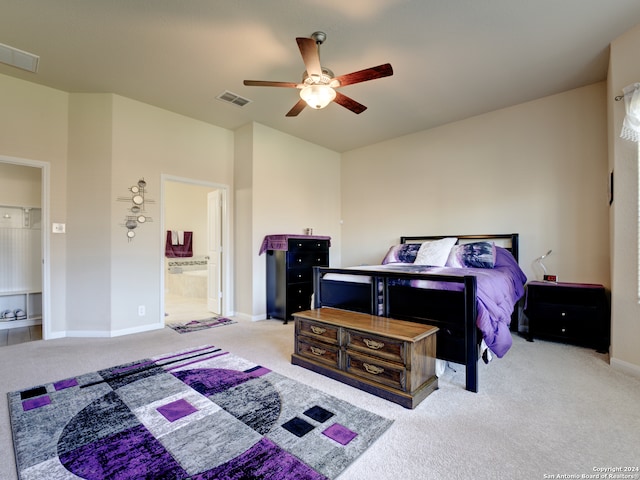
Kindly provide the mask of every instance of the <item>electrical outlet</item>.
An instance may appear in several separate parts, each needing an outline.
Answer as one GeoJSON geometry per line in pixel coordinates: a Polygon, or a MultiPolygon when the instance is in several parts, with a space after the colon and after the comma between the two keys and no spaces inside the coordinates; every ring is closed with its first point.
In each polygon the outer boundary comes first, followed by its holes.
{"type": "Polygon", "coordinates": [[[145,316],[146,313],[146,309],[144,305],[139,305],[138,308],[138,315],[141,316],[145,316]]]}

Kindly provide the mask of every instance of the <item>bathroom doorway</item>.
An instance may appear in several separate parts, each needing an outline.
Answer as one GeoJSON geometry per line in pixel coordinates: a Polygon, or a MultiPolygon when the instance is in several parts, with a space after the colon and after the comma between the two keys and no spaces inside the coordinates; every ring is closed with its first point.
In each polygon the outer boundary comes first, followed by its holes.
{"type": "Polygon", "coordinates": [[[230,314],[230,301],[231,296],[229,260],[226,246],[229,241],[229,222],[227,205],[228,195],[228,186],[171,176],[163,176],[162,201],[163,271],[162,275],[163,281],[162,293],[165,322],[180,322],[209,318],[215,315],[226,316],[230,314]]]}

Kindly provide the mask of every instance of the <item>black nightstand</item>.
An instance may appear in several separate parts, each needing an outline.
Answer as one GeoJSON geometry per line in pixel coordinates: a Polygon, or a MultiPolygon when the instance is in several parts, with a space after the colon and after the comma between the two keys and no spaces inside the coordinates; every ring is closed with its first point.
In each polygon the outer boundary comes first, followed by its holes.
{"type": "Polygon", "coordinates": [[[525,311],[529,324],[528,340],[532,342],[534,337],[560,341],[594,348],[601,352],[608,352],[610,344],[610,315],[609,304],[605,289],[602,285],[593,284],[539,282],[535,281],[527,284],[527,293],[525,311]]]}

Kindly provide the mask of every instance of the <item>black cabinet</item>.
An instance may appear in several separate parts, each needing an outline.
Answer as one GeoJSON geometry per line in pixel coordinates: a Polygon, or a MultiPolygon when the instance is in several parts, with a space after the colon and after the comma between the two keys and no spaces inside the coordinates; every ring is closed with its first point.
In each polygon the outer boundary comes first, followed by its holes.
{"type": "Polygon", "coordinates": [[[329,266],[329,239],[315,238],[294,237],[286,239],[286,250],[282,249],[267,250],[267,317],[281,319],[287,322],[295,312],[309,309],[311,305],[311,296],[313,292],[313,266],[329,266]]]}
{"type": "Polygon", "coordinates": [[[525,313],[529,321],[529,328],[528,339],[532,341],[534,337],[550,339],[594,348],[602,352],[608,352],[610,341],[610,315],[609,304],[605,289],[602,285],[590,284],[538,282],[530,282],[527,286],[527,295],[525,313]]]}

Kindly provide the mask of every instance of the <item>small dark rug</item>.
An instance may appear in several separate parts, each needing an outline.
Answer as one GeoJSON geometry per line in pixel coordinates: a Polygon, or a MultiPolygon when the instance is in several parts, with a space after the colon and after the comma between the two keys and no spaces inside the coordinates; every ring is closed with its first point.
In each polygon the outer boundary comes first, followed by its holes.
{"type": "Polygon", "coordinates": [[[181,334],[227,325],[238,323],[237,322],[228,318],[222,317],[212,317],[212,318],[200,320],[194,320],[184,323],[167,323],[166,326],[181,334]]]}
{"type": "Polygon", "coordinates": [[[42,479],[188,479],[197,480],[230,479],[333,479],[382,435],[393,422],[215,347],[203,346],[126,364],[92,373],[36,386],[8,394],[9,406],[17,469],[21,480],[42,479]]]}

